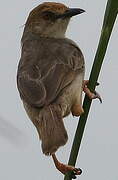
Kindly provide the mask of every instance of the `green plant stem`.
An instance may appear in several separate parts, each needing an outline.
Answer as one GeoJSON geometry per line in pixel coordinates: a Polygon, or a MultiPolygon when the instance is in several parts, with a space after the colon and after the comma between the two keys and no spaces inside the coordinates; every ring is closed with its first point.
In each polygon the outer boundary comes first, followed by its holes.
{"type": "MultiPolygon", "coordinates": [[[[112,30],[117,16],[118,10],[118,0],[108,0],[104,18],[103,26],[102,28],[101,35],[97,51],[95,57],[92,69],[89,80],[89,84],[88,86],[91,91],[94,91],[95,89],[96,83],[98,79],[102,65],[103,61],[107,48],[110,36],[111,36],[112,30]]],[[[84,113],[80,118],[79,121],[75,135],[72,147],[68,164],[71,165],[75,166],[77,157],[79,152],[80,146],[84,131],[87,119],[91,105],[92,102],[91,101],[86,95],[83,103],[84,113]]],[[[64,180],[71,180],[71,172],[70,172],[66,174],[64,180]]]]}

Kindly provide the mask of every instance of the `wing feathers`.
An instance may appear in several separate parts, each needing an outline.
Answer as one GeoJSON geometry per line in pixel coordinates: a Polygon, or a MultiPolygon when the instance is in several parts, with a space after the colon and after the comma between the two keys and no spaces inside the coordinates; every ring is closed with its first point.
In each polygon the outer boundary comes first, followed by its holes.
{"type": "Polygon", "coordinates": [[[61,40],[57,42],[57,40],[53,40],[52,43],[50,40],[50,47],[48,42],[44,44],[48,46],[47,47],[43,45],[44,42],[37,41],[33,45],[33,41],[30,41],[25,44],[24,42],[23,46],[21,60],[18,71],[18,88],[22,99],[29,104],[36,107],[41,107],[45,105],[48,105],[56,99],[61,91],[67,86],[74,80],[76,75],[83,71],[84,74],[84,59],[82,54],[79,48],[69,42],[65,40],[61,40]],[[49,59],[47,55],[47,54],[49,54],[49,59]]]}

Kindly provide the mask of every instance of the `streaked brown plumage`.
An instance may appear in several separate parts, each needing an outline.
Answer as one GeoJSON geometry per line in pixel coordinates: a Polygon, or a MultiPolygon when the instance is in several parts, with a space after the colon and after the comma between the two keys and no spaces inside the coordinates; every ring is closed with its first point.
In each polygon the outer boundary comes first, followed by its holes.
{"type": "MultiPolygon", "coordinates": [[[[82,101],[82,95],[84,75],[85,68],[84,63],[84,58],[80,49],[72,40],[65,38],[65,34],[70,18],[75,15],[85,12],[80,9],[70,9],[64,5],[59,3],[49,3],[44,3],[35,8],[30,14],[26,23],[22,39],[22,52],[20,62],[18,68],[17,80],[18,88],[22,100],[26,111],[29,117],[37,129],[40,138],[42,142],[42,150],[44,154],[48,155],[52,155],[55,162],[58,162],[54,154],[60,146],[64,146],[68,138],[66,130],[63,123],[63,118],[71,113],[76,116],[83,114],[82,101]]],[[[76,174],[80,174],[80,170],[61,164],[61,172],[65,173],[70,170],[74,170],[76,174]],[[68,168],[65,171],[64,168],[68,168]]],[[[57,168],[60,169],[60,163],[57,168]]]]}

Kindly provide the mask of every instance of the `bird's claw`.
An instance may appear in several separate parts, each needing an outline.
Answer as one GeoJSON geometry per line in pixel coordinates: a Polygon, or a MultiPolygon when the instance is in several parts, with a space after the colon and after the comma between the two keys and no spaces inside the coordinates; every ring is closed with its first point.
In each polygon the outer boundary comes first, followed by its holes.
{"type": "Polygon", "coordinates": [[[72,179],[76,179],[77,178],[76,175],[81,175],[82,171],[80,168],[74,168],[71,175],[72,179]]]}
{"type": "MultiPolygon", "coordinates": [[[[100,103],[102,103],[102,99],[98,92],[94,91],[94,93],[90,91],[88,87],[87,86],[87,85],[89,81],[88,80],[84,80],[83,85],[83,90],[85,93],[89,98],[89,99],[93,100],[91,99],[99,99],[100,103]]],[[[100,84],[97,82],[96,85],[97,86],[100,84]]]]}
{"type": "Polygon", "coordinates": [[[76,178],[77,175],[81,175],[82,171],[80,168],[76,168],[73,166],[68,165],[64,164],[58,162],[58,164],[56,166],[59,171],[63,174],[65,175],[66,173],[71,172],[72,178],[75,179],[76,179],[76,178]]]}
{"type": "Polygon", "coordinates": [[[80,175],[82,174],[82,170],[79,168],[75,168],[75,167],[63,164],[62,169],[57,169],[64,174],[69,173],[67,172],[71,172],[71,177],[72,179],[76,179],[77,177],[75,176],[80,175]]]}
{"type": "Polygon", "coordinates": [[[71,171],[72,173],[72,175],[79,175],[83,172],[82,171],[80,168],[76,168],[73,166],[68,165],[60,163],[59,162],[57,166],[56,166],[59,171],[64,174],[65,174],[71,171]]]}
{"type": "Polygon", "coordinates": [[[93,99],[97,99],[95,98],[99,99],[100,103],[102,103],[102,99],[98,92],[96,91],[94,91],[94,95],[93,99]]]}

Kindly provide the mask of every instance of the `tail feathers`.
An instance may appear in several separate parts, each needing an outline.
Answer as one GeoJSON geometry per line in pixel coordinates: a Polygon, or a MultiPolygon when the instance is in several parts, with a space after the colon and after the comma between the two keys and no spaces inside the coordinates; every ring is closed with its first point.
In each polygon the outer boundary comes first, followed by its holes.
{"type": "Polygon", "coordinates": [[[40,138],[42,141],[42,150],[45,155],[50,155],[56,151],[59,147],[65,145],[66,141],[67,143],[68,136],[65,128],[63,123],[61,110],[59,105],[57,105],[53,104],[55,105],[50,105],[42,109],[39,114],[39,126],[37,127],[39,134],[40,138]]]}

